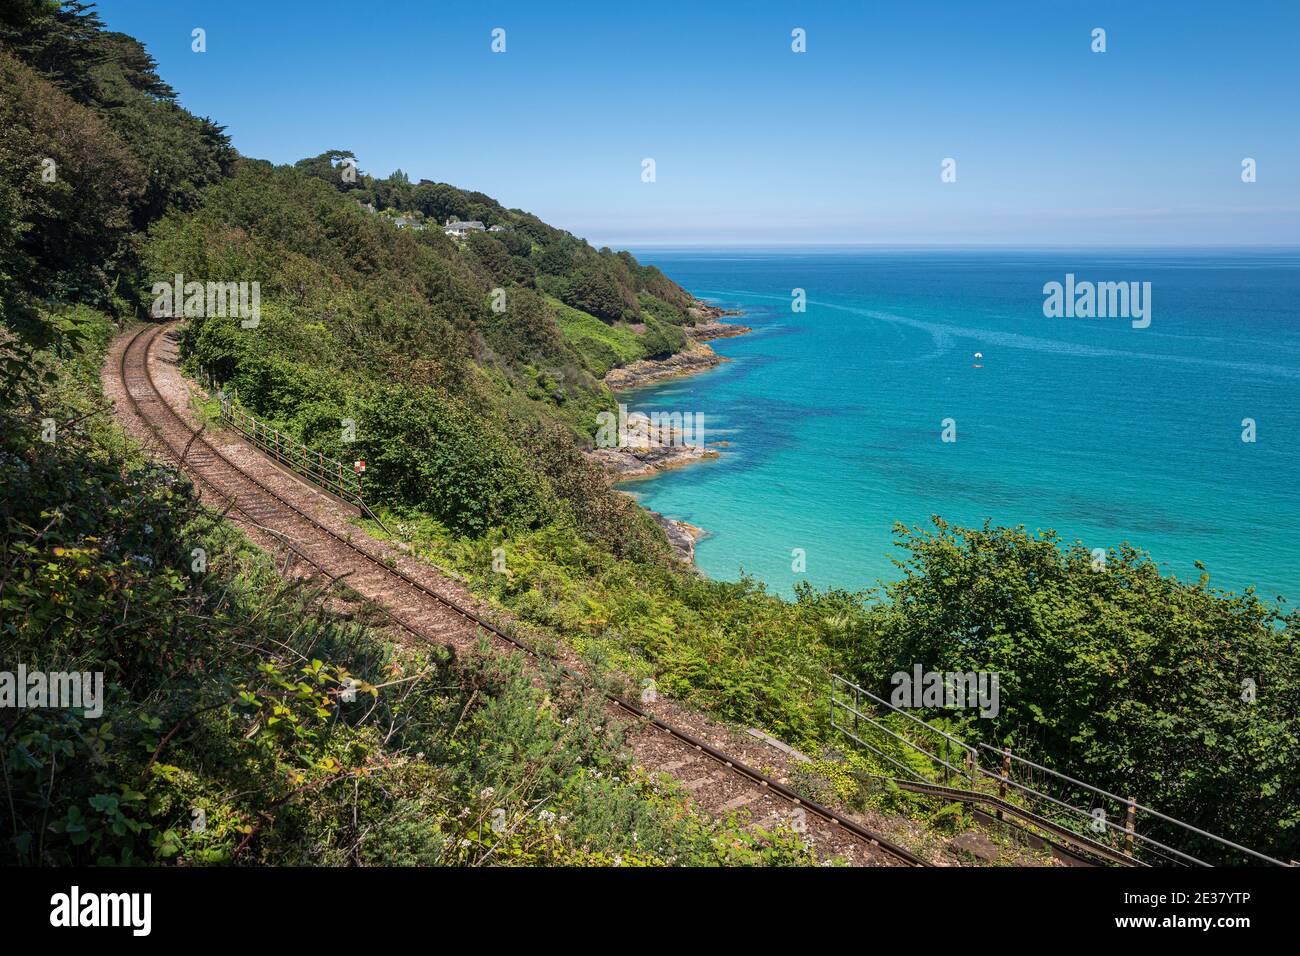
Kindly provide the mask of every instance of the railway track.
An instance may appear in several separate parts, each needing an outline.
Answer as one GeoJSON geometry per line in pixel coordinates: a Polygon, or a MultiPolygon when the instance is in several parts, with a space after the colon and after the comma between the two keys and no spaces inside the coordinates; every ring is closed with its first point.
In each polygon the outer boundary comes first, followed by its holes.
{"type": "Polygon", "coordinates": [[[628,737],[636,761],[650,771],[663,772],[681,781],[694,803],[720,817],[744,809],[759,826],[770,827],[782,821],[793,824],[823,855],[837,855],[857,864],[925,866],[925,860],[839,812],[802,797],[786,785],[719,748],[610,691],[595,687],[584,675],[507,632],[461,600],[399,568],[367,537],[360,541],[313,516],[300,495],[283,485],[290,482],[298,489],[310,488],[301,478],[277,470],[284,482],[258,479],[182,418],[157,386],[150,365],[151,353],[167,325],[147,325],[132,335],[120,353],[115,371],[131,412],[162,451],[193,477],[201,492],[256,531],[279,542],[332,581],[346,575],[348,586],[380,607],[397,626],[417,638],[471,651],[483,634],[500,647],[559,664],[574,679],[604,695],[612,709],[641,727],[628,737]]]}

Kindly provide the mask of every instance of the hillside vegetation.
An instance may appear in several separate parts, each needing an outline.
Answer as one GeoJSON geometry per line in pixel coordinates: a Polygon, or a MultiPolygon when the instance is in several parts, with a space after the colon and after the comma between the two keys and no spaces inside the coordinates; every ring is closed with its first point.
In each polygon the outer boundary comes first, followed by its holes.
{"type": "MultiPolygon", "coordinates": [[[[1281,602],[1166,577],[1145,553],[1119,548],[1099,570],[1080,546],[1022,528],[899,528],[899,581],[854,593],[803,588],[787,603],[752,581],[712,582],[676,565],[656,523],[584,458],[600,413],[615,406],[600,378],[615,365],[680,349],[694,299],[655,268],[587,243],[481,194],[438,183],[368,176],[340,149],[282,167],[235,154],[220,126],[181,110],[138,42],[107,30],[81,5],[22,0],[0,13],[0,385],[4,418],[1,664],[106,670],[120,710],[96,723],[63,713],[0,711],[0,752],[13,803],[0,809],[5,858],[33,862],[113,860],[447,862],[488,859],[476,821],[493,810],[486,789],[575,822],[579,861],[635,852],[621,834],[639,832],[646,862],[723,860],[727,833],[679,814],[674,799],[627,777],[613,730],[556,686],[539,698],[507,663],[451,661],[390,646],[365,623],[333,619],[304,588],[279,583],[268,563],[197,505],[186,482],[145,462],[100,411],[92,373],[114,328],[149,314],[158,281],[259,282],[261,321],[192,315],[181,341],[188,371],[215,378],[249,410],[332,455],[366,459],[368,496],[393,532],[504,609],[572,644],[594,664],[810,750],[841,799],[866,800],[831,748],[846,749],[828,725],[826,699],[832,671],[888,695],[895,670],[997,670],[1002,710],[993,720],[944,711],[944,723],[966,737],[1017,752],[1283,858],[1300,856],[1300,618],[1281,602]],[[346,673],[377,689],[361,714],[345,709],[335,693],[346,673]],[[453,240],[437,225],[452,217],[502,228],[453,240]],[[221,839],[187,830],[192,807],[207,807],[221,839]],[[195,578],[189,554],[205,547],[209,571],[195,578]],[[57,423],[55,442],[41,440],[44,419],[57,423]]],[[[741,861],[803,860],[792,843],[736,838],[741,861]]],[[[861,755],[848,756],[855,769],[894,772],[861,755]]],[[[519,863],[557,860],[541,849],[520,851],[519,863]]]]}
{"type": "MultiPolygon", "coordinates": [[[[667,553],[662,533],[628,498],[610,491],[600,471],[581,455],[600,413],[613,408],[613,398],[598,379],[603,368],[584,357],[585,338],[575,335],[576,348],[556,321],[556,302],[536,288],[557,249],[574,273],[603,268],[630,284],[643,272],[517,213],[506,241],[479,234],[460,244],[437,230],[402,229],[361,207],[347,192],[296,169],[240,159],[231,178],[210,189],[197,212],[173,211],[154,226],[144,250],[146,275],[184,274],[187,281],[259,281],[263,311],[256,329],[222,318],[190,318],[181,345],[191,367],[216,377],[248,409],[342,459],[365,458],[377,503],[418,504],[452,529],[473,535],[498,526],[518,531],[564,522],[619,553],[648,560],[667,553]],[[355,440],[344,443],[343,420],[355,422],[355,440]],[[493,289],[503,290],[506,309],[492,309],[493,289]],[[579,267],[570,248],[585,250],[589,264],[579,267]]],[[[656,337],[659,321],[645,315],[641,334],[582,313],[586,320],[621,338],[627,351],[649,340],[664,355],[681,344],[680,328],[656,337]]]]}

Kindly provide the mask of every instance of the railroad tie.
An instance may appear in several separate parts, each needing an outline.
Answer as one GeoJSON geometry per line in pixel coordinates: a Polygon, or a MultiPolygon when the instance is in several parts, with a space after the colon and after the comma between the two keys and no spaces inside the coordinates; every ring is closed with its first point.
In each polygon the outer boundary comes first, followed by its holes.
{"type": "Polygon", "coordinates": [[[694,762],[690,760],[678,760],[655,769],[661,772],[672,774],[684,767],[689,765],[694,762]]]}
{"type": "Polygon", "coordinates": [[[721,812],[728,813],[746,806],[760,798],[761,794],[756,792],[748,792],[733,799],[722,805],[721,812]]]}

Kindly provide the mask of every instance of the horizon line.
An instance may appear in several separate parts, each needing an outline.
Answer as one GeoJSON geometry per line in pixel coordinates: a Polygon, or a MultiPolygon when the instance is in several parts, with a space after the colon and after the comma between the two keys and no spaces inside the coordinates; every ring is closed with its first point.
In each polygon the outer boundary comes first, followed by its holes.
{"type": "Polygon", "coordinates": [[[720,240],[694,241],[625,238],[597,241],[587,238],[587,242],[597,248],[688,248],[817,249],[926,249],[1027,251],[1044,250],[1140,250],[1144,251],[1167,250],[1270,250],[1300,252],[1300,244],[1264,243],[1117,243],[1098,242],[1052,243],[937,242],[927,241],[905,242],[873,241],[818,242],[720,240]]]}

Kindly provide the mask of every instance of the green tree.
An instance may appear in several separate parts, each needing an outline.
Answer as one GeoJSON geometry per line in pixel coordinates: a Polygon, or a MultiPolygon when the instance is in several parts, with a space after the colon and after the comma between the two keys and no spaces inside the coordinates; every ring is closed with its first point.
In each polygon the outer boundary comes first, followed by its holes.
{"type": "Polygon", "coordinates": [[[1008,744],[1023,755],[1117,793],[1138,795],[1141,801],[1203,828],[1292,858],[1300,844],[1300,670],[1300,617],[1254,595],[1220,592],[1208,586],[1208,574],[1194,584],[1163,575],[1147,556],[1126,546],[1110,553],[1102,565],[1083,545],[1063,546],[1056,534],[995,527],[955,528],[936,518],[931,529],[899,527],[900,541],[909,553],[903,572],[840,650],[855,676],[887,698],[890,674],[918,665],[937,671],[988,671],[1000,674],[1000,711],[995,719],[971,719],[966,732],[992,745],[1008,744]],[[1246,680],[1258,689],[1256,698],[1242,692],[1246,680]]]}

